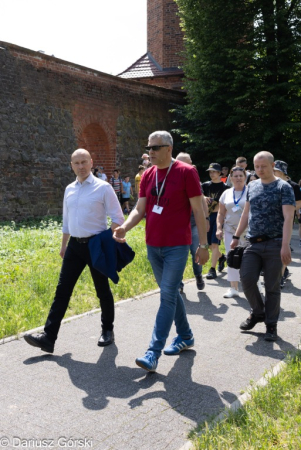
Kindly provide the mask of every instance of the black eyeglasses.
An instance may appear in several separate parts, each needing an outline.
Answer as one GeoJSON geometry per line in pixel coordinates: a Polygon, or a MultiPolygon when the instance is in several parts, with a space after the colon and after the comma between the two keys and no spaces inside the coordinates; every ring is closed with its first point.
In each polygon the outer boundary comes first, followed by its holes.
{"type": "Polygon", "coordinates": [[[170,146],[166,144],[164,145],[160,145],[146,146],[145,149],[149,151],[150,150],[156,151],[160,150],[160,148],[164,147],[168,147],[170,146]]]}

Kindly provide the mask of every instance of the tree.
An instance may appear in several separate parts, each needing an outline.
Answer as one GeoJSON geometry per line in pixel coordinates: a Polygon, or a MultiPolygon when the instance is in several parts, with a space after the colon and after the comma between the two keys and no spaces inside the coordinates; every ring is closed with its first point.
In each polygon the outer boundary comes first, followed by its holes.
{"type": "Polygon", "coordinates": [[[194,161],[204,166],[213,161],[224,162],[241,154],[250,158],[257,152],[264,149],[272,152],[276,158],[286,160],[290,166],[297,164],[300,168],[301,130],[301,23],[301,0],[175,0],[178,5],[181,22],[185,35],[185,58],[184,69],[188,103],[185,108],[185,116],[191,123],[179,127],[184,138],[193,148],[192,155],[194,161]]]}

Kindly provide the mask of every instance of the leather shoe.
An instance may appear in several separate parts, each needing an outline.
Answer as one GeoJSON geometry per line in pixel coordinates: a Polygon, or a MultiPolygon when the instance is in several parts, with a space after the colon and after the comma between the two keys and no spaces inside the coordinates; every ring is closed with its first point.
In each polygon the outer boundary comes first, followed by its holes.
{"type": "Polygon", "coordinates": [[[265,318],[264,316],[255,316],[252,312],[249,317],[243,322],[241,323],[240,328],[242,330],[247,331],[253,329],[256,324],[262,322],[264,322],[265,318]]]}
{"type": "Polygon", "coordinates": [[[54,349],[54,343],[51,341],[49,339],[45,333],[41,333],[36,336],[28,335],[24,335],[24,339],[29,345],[40,348],[41,350],[49,353],[53,353],[54,349]]]}
{"type": "Polygon", "coordinates": [[[98,341],[98,346],[105,347],[103,346],[107,346],[113,343],[114,341],[114,331],[104,330],[101,335],[98,341]]]}

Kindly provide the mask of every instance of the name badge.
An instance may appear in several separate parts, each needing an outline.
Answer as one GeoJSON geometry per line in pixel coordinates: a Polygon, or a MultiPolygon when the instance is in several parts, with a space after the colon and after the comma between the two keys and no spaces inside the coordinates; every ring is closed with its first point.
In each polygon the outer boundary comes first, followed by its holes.
{"type": "Polygon", "coordinates": [[[241,208],[237,205],[235,205],[232,209],[233,212],[239,211],[241,208]]]}
{"type": "Polygon", "coordinates": [[[159,214],[161,214],[163,210],[163,207],[158,205],[154,205],[152,212],[159,214]]]}

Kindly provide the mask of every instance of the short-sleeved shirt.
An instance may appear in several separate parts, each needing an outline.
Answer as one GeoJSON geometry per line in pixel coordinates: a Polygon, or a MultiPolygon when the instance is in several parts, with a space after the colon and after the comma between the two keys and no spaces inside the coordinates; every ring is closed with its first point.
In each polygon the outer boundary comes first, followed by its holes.
{"type": "Polygon", "coordinates": [[[301,190],[299,185],[295,182],[291,180],[287,180],[288,183],[293,189],[295,197],[296,202],[297,201],[301,200],[301,190]]]}
{"type": "Polygon", "coordinates": [[[138,172],[135,177],[135,188],[137,193],[139,193],[140,186],[141,176],[138,172]]]}
{"type": "Polygon", "coordinates": [[[213,211],[218,203],[221,196],[223,192],[230,188],[222,182],[216,183],[211,182],[213,181],[209,181],[202,184],[202,187],[204,195],[212,199],[212,203],[208,206],[209,211],[209,215],[213,211]]]}
{"type": "Polygon", "coordinates": [[[120,194],[122,190],[121,188],[122,186],[122,182],[120,177],[117,178],[117,179],[114,177],[111,178],[111,182],[113,189],[114,189],[116,194],[120,194]]]}
{"type": "Polygon", "coordinates": [[[124,181],[122,182],[123,186],[124,193],[122,194],[122,198],[130,198],[131,187],[131,183],[130,182],[126,182],[124,181]]]}
{"type": "Polygon", "coordinates": [[[175,160],[165,182],[163,190],[159,200],[159,206],[163,207],[162,213],[158,214],[153,211],[153,207],[157,204],[156,177],[156,171],[158,171],[158,189],[159,191],[169,168],[161,169],[157,169],[157,166],[153,166],[144,173],[141,179],[139,197],[146,198],[146,244],[157,247],[187,245],[191,245],[191,229],[190,224],[191,208],[189,199],[198,196],[202,195],[201,187],[198,173],[194,167],[185,163],[175,160]]]}
{"type": "Polygon", "coordinates": [[[247,200],[250,204],[249,221],[248,225],[247,238],[265,235],[271,238],[282,236],[284,219],[282,209],[282,205],[291,205],[295,206],[295,199],[293,190],[287,182],[277,178],[276,180],[268,184],[264,184],[260,179],[252,181],[248,186],[247,195],[247,200]]]}
{"type": "Polygon", "coordinates": [[[246,200],[247,189],[246,186],[244,191],[234,191],[234,188],[232,188],[225,190],[218,201],[225,206],[227,212],[225,217],[224,224],[224,229],[229,232],[233,234],[235,232],[244,208],[246,200]],[[234,195],[237,206],[239,209],[235,208],[234,195]],[[234,207],[235,211],[232,211],[234,207]]]}

